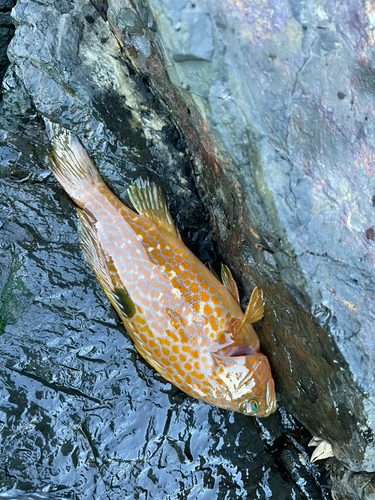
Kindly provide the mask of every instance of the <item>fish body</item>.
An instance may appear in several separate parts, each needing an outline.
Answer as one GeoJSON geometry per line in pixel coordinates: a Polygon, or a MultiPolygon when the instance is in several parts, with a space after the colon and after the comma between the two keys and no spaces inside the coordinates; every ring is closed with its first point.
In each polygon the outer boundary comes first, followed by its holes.
{"type": "MultiPolygon", "coordinates": [[[[205,267],[183,243],[169,213],[161,189],[147,180],[137,180],[129,189],[129,196],[138,213],[123,204],[106,186],[89,156],[77,138],[61,127],[52,125],[53,152],[50,165],[60,183],[79,208],[81,246],[87,259],[133,340],[137,351],[166,379],[191,396],[216,406],[255,416],[266,416],[276,410],[274,385],[267,357],[259,352],[258,337],[240,307],[235,285],[227,267],[223,275],[231,292],[205,267]]],[[[249,318],[255,320],[263,315],[263,299],[260,291],[256,289],[247,311],[249,318]]]]}

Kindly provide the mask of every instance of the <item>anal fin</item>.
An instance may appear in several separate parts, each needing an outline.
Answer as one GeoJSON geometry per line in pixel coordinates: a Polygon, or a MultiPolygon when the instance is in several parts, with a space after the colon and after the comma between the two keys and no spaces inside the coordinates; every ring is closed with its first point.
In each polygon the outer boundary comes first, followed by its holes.
{"type": "Polygon", "coordinates": [[[161,188],[148,179],[138,178],[128,187],[128,194],[131,202],[138,213],[150,219],[167,232],[181,239],[179,232],[173,221],[167,206],[166,198],[161,188]]]}
{"type": "Polygon", "coordinates": [[[102,249],[95,226],[95,221],[83,210],[77,209],[80,221],[79,235],[82,250],[88,262],[94,271],[98,280],[107,296],[123,321],[129,319],[135,313],[135,307],[122,283],[114,264],[113,259],[102,249]]]}

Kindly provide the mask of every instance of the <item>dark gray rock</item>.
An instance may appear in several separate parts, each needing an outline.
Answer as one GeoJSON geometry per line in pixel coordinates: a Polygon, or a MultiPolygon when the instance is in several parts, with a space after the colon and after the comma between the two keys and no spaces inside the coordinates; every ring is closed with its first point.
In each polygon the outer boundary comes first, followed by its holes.
{"type": "Polygon", "coordinates": [[[333,500],[375,500],[375,481],[374,474],[366,473],[357,473],[350,471],[341,464],[335,463],[331,469],[331,476],[333,484],[332,493],[333,500]]]}
{"type": "Polygon", "coordinates": [[[280,400],[313,434],[321,436],[332,444],[336,457],[353,470],[375,471],[374,427],[375,423],[374,352],[373,334],[375,313],[374,170],[373,98],[374,20],[368,3],[319,1],[313,5],[296,2],[266,0],[250,6],[249,2],[149,0],[133,3],[145,29],[138,36],[153,56],[138,50],[131,32],[117,31],[115,25],[123,23],[117,3],[109,1],[107,15],[125,50],[140,74],[150,79],[184,132],[199,174],[198,183],[213,224],[220,249],[248,295],[255,283],[264,288],[268,300],[265,320],[258,327],[263,349],[270,359],[280,400]],[[210,28],[196,38],[194,24],[186,26],[184,19],[203,13],[210,19],[210,28]],[[194,54],[194,50],[211,54],[204,59],[175,57],[182,54],[194,54]]]}
{"type": "Polygon", "coordinates": [[[14,0],[1,0],[0,3],[0,11],[2,12],[11,11],[11,10],[14,6],[16,3],[16,1],[14,0]]]}
{"type": "MultiPolygon", "coordinates": [[[[133,178],[143,175],[156,179],[164,188],[174,217],[186,243],[205,262],[217,259],[206,212],[198,193],[187,147],[165,106],[155,96],[148,79],[137,74],[125,58],[106,19],[108,9],[102,2],[31,2],[20,0],[12,13],[17,30],[8,52],[11,64],[4,82],[0,143],[0,375],[0,495],[6,498],[14,486],[25,493],[25,500],[33,497],[85,499],[235,499],[240,498],[329,499],[318,466],[307,466],[306,434],[285,412],[269,417],[266,424],[194,401],[163,380],[138,355],[80,251],[77,234],[75,209],[46,167],[45,158],[49,150],[42,117],[64,124],[79,136],[113,191],[126,201],[125,188],[133,178]],[[288,460],[289,472],[280,456],[286,440],[293,460],[288,460]]],[[[142,57],[157,58],[157,54],[142,35],[145,23],[125,1],[118,31],[130,35],[142,57]]],[[[198,33],[184,39],[179,52],[212,59],[212,49],[200,51],[194,46],[198,33]]],[[[14,491],[12,498],[22,499],[22,493],[14,491]]],[[[146,24],[151,30],[155,28],[151,19],[146,24]]]]}
{"type": "MultiPolygon", "coordinates": [[[[164,499],[197,498],[204,487],[208,498],[236,498],[247,495],[264,499],[272,491],[279,499],[302,498],[296,485],[281,475],[263,444],[252,420],[240,415],[216,409],[187,397],[159,377],[138,355],[80,252],[77,235],[75,209],[36,157],[26,165],[31,171],[25,171],[22,159],[33,154],[24,147],[24,152],[9,149],[0,184],[1,232],[1,370],[2,378],[0,412],[2,425],[0,487],[16,486],[22,489],[59,491],[63,498],[92,499],[146,498],[164,499]]],[[[10,138],[3,134],[4,143],[10,144],[10,138]]]]}
{"type": "Polygon", "coordinates": [[[7,55],[7,50],[9,43],[12,38],[14,34],[14,27],[10,13],[16,2],[15,0],[1,0],[0,3],[0,82],[2,81],[5,73],[8,66],[9,62],[7,55]]]}
{"type": "Polygon", "coordinates": [[[12,37],[14,33],[14,26],[11,18],[10,13],[4,12],[4,10],[9,10],[13,7],[14,2],[4,2],[2,6],[0,1],[0,81],[2,81],[4,75],[6,70],[9,63],[7,56],[7,48],[12,37]]]}
{"type": "Polygon", "coordinates": [[[60,496],[59,494],[38,492],[36,493],[26,493],[19,490],[12,489],[12,490],[6,492],[0,493],[0,499],[11,500],[61,500],[65,497],[60,496]]]}

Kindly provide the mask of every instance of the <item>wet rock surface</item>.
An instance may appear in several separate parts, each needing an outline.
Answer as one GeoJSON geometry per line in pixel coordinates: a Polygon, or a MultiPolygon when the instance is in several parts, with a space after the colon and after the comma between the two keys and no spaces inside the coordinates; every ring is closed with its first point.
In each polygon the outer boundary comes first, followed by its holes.
{"type": "Polygon", "coordinates": [[[374,474],[363,472],[353,472],[348,470],[344,465],[337,463],[332,466],[331,473],[332,480],[334,485],[332,489],[332,496],[333,500],[370,500],[375,497],[375,491],[374,474]]]}
{"type": "MultiPolygon", "coordinates": [[[[373,185],[371,127],[371,14],[368,7],[321,4],[310,10],[297,3],[259,2],[249,10],[245,2],[181,2],[154,0],[134,2],[30,2],[19,0],[12,14],[17,30],[9,49],[10,66],[5,78],[0,120],[0,227],[1,439],[0,489],[52,492],[61,498],[160,499],[230,498],[330,499],[329,482],[323,466],[309,465],[306,447],[311,436],[284,410],[260,422],[194,401],[164,381],[139,357],[79,249],[75,209],[47,170],[44,158],[50,149],[42,118],[61,123],[78,134],[112,190],[126,202],[126,186],[139,175],[152,177],[163,187],[184,240],[204,263],[218,259],[212,236],[240,283],[244,304],[255,283],[265,290],[267,302],[265,320],[257,326],[263,350],[271,361],[280,402],[312,432],[330,441],[337,457],[353,470],[374,470],[372,362],[373,285],[373,185]],[[347,30],[335,23],[338,8],[347,30]]],[[[333,481],[352,488],[352,475],[332,475],[333,481]]]]}
{"type": "MultiPolygon", "coordinates": [[[[39,496],[24,495],[22,491],[40,491],[40,498],[108,499],[161,499],[230,498],[329,499],[323,485],[328,481],[317,466],[307,466],[306,439],[299,425],[285,413],[272,416],[262,423],[241,415],[211,407],[190,398],[166,382],[138,355],[80,251],[77,234],[75,209],[45,167],[43,160],[47,149],[3,132],[0,147],[2,162],[0,186],[1,234],[0,246],[1,264],[1,396],[0,403],[1,445],[0,488],[7,491],[16,486],[20,491],[4,493],[3,499],[30,500],[39,496]],[[285,461],[279,448],[293,454],[285,461]]],[[[191,242],[194,247],[195,229],[190,228],[191,242]]],[[[205,252],[213,251],[211,242],[205,252]]]]}
{"type": "Polygon", "coordinates": [[[9,50],[11,65],[5,78],[1,115],[0,169],[1,337],[1,447],[0,486],[3,498],[145,499],[246,498],[313,499],[330,498],[325,487],[329,482],[320,466],[307,466],[306,432],[285,413],[270,417],[265,424],[197,402],[163,380],[139,357],[81,253],[78,240],[76,210],[46,167],[45,158],[50,149],[42,117],[58,121],[77,132],[113,191],[126,201],[125,188],[132,179],[144,174],[158,181],[163,187],[184,240],[205,263],[217,259],[207,214],[195,185],[195,176],[184,140],[169,115],[149,87],[126,62],[114,35],[100,12],[89,3],[62,3],[48,4],[19,2],[12,14],[18,28],[9,50]],[[283,460],[282,450],[289,450],[292,455],[283,460]]]}
{"type": "Polygon", "coordinates": [[[7,50],[9,43],[13,36],[14,32],[14,26],[12,21],[10,12],[16,3],[15,0],[1,0],[0,3],[0,81],[2,81],[7,67],[9,62],[7,56],[7,50]]]}
{"type": "Polygon", "coordinates": [[[331,469],[331,475],[334,485],[332,491],[332,496],[334,500],[370,500],[375,498],[375,481],[374,474],[368,473],[357,473],[350,471],[340,463],[335,463],[331,469]]]}
{"type": "Polygon", "coordinates": [[[373,70],[373,14],[369,3],[319,1],[306,7],[304,3],[261,1],[251,5],[246,2],[149,0],[147,4],[136,2],[133,14],[143,20],[142,29],[126,21],[129,17],[116,2],[109,2],[108,18],[137,70],[154,82],[180,124],[201,175],[197,180],[209,211],[220,250],[241,282],[246,295],[256,283],[265,290],[268,306],[264,321],[258,328],[263,349],[270,359],[281,401],[312,433],[330,441],[337,457],[353,470],[375,471],[374,414],[374,244],[373,231],[374,209],[373,70]],[[154,53],[162,54],[160,64],[154,53]]]}

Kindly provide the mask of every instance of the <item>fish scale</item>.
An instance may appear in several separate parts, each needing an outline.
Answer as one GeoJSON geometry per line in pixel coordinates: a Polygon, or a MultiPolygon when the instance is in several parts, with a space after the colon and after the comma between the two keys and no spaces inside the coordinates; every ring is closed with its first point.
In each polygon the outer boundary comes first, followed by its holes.
{"type": "MultiPolygon", "coordinates": [[[[169,214],[163,194],[156,185],[148,181],[138,180],[129,189],[129,196],[138,214],[119,201],[104,183],[92,161],[76,137],[61,127],[53,124],[51,168],[62,186],[79,207],[81,245],[85,255],[107,295],[119,314],[139,353],[166,379],[190,395],[205,402],[251,415],[266,416],[276,409],[274,386],[267,358],[259,352],[259,341],[250,322],[263,316],[263,299],[260,291],[255,289],[244,317],[236,297],[237,291],[235,285],[229,290],[202,264],[184,244],[169,214]]],[[[229,287],[232,279],[228,268],[226,279],[229,287]]]]}

